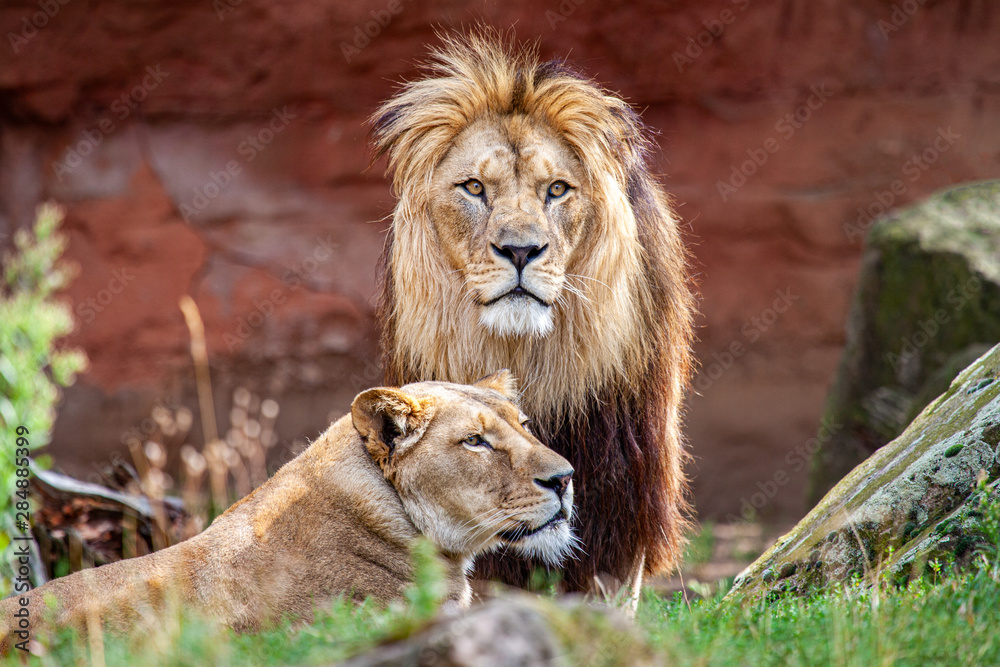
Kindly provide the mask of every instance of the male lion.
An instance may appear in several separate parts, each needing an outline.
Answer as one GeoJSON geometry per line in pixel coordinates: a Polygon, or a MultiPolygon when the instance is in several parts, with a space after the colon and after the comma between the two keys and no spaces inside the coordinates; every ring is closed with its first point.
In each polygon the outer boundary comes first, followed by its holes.
{"type": "MultiPolygon", "coordinates": [[[[387,382],[424,380],[468,381],[497,366],[508,367],[523,380],[522,403],[538,436],[575,466],[582,558],[567,563],[562,574],[568,589],[593,590],[597,574],[628,584],[634,606],[644,572],[652,574],[674,566],[682,553],[687,507],[679,408],[689,379],[694,298],[688,285],[686,253],[667,198],[644,164],[649,142],[640,119],[625,102],[558,62],[541,63],[534,49],[513,47],[500,37],[481,30],[465,37],[445,36],[443,48],[433,52],[426,77],[408,83],[372,117],[375,156],[388,155],[397,202],[382,261],[379,316],[387,382]]],[[[493,557],[480,561],[476,574],[524,586],[533,563],[493,557]]]]}
{"type": "Polygon", "coordinates": [[[464,607],[472,595],[466,576],[476,555],[503,545],[556,564],[571,550],[572,469],[566,460],[537,441],[523,426],[526,419],[514,403],[513,380],[505,370],[469,386],[431,382],[367,390],[356,397],[350,414],[335,422],[313,445],[213,522],[202,534],[160,552],[79,572],[0,602],[0,649],[28,640],[28,621],[36,631],[47,610],[43,598],[51,593],[60,605],[55,624],[83,626],[94,613],[112,627],[127,628],[171,598],[238,631],[255,631],[286,616],[309,617],[315,605],[341,593],[384,601],[401,596],[411,579],[411,545],[421,533],[438,547],[447,570],[448,597],[464,607]]]}

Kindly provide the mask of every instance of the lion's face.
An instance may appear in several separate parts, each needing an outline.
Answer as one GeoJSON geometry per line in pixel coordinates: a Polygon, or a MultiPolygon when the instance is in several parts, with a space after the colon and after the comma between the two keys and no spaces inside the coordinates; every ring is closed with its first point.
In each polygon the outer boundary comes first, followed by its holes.
{"type": "Polygon", "coordinates": [[[352,418],[370,453],[398,494],[414,525],[445,553],[473,556],[503,545],[557,565],[571,549],[574,539],[569,525],[573,508],[572,467],[565,459],[540,443],[525,427],[526,418],[513,402],[513,382],[506,371],[488,377],[473,386],[438,382],[416,383],[397,389],[376,388],[359,394],[352,408],[352,418]]]}
{"type": "Polygon", "coordinates": [[[468,298],[478,307],[480,323],[500,336],[544,336],[553,329],[553,306],[565,288],[567,273],[592,210],[582,166],[570,148],[550,128],[525,116],[514,115],[492,120],[480,119],[463,130],[433,174],[431,213],[439,241],[454,271],[461,273],[468,298]]]}

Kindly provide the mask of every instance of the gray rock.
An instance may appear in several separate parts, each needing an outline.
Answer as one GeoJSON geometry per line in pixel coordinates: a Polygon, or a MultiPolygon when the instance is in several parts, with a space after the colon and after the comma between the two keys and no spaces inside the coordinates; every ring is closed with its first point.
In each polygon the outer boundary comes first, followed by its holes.
{"type": "Polygon", "coordinates": [[[587,604],[577,597],[565,598],[557,602],[520,595],[515,597],[494,599],[461,613],[446,615],[426,629],[406,639],[378,647],[345,663],[345,667],[430,667],[434,666],[465,667],[479,666],[490,667],[552,665],[653,665],[653,654],[638,635],[631,622],[615,609],[602,605],[587,604]]]}
{"type": "Polygon", "coordinates": [[[857,291],[847,326],[847,340],[839,369],[828,399],[823,422],[840,426],[814,455],[807,494],[810,506],[859,463],[901,433],[914,416],[945,389],[958,372],[1000,339],[1000,180],[951,189],[877,221],[868,234],[857,291]]]}
{"type": "Polygon", "coordinates": [[[878,221],[869,232],[856,294],[847,326],[847,341],[822,422],[842,425],[814,455],[806,498],[812,506],[849,471],[883,445],[896,437],[931,400],[945,389],[958,372],[1000,339],[1000,180],[954,188],[878,221]]]}
{"type": "Polygon", "coordinates": [[[1000,344],[965,369],[951,384],[948,390],[933,402],[893,441],[878,451],[835,486],[796,527],[736,578],[730,595],[751,598],[789,593],[807,594],[834,582],[844,582],[856,575],[871,580],[886,575],[899,583],[924,573],[934,558],[966,564],[984,538],[979,521],[983,492],[977,490],[977,482],[984,480],[986,495],[997,497],[1000,467],[1000,344]]]}

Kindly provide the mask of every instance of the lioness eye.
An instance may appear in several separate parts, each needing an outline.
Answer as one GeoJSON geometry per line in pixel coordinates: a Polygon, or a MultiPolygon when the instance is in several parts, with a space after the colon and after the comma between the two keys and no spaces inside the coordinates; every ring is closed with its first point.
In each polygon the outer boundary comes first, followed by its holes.
{"type": "Polygon", "coordinates": [[[479,435],[475,435],[469,437],[462,441],[463,445],[468,448],[486,448],[493,449],[489,442],[479,435]]]}
{"type": "Polygon", "coordinates": [[[548,195],[554,198],[558,198],[564,195],[567,191],[569,187],[568,184],[563,181],[555,181],[548,187],[548,195]]]}
{"type": "Polygon", "coordinates": [[[482,183],[475,179],[471,179],[462,184],[462,187],[470,194],[474,196],[481,196],[484,191],[484,187],[482,183]]]}

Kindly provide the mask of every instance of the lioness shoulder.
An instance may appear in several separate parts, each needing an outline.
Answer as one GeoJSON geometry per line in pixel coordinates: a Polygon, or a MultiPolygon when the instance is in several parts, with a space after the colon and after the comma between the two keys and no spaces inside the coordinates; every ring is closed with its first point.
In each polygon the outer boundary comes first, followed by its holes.
{"type": "Polygon", "coordinates": [[[58,601],[55,624],[82,626],[95,611],[105,625],[128,629],[172,599],[237,631],[254,631],[287,616],[309,617],[315,606],[339,594],[384,601],[400,596],[411,580],[411,546],[423,534],[438,548],[446,569],[449,598],[465,606],[471,597],[466,575],[476,555],[503,545],[557,564],[571,547],[572,469],[566,460],[541,444],[524,426],[525,418],[516,405],[512,378],[505,370],[471,385],[430,382],[368,390],[355,397],[350,414],[337,421],[313,444],[247,497],[235,504],[196,537],[156,553],[79,572],[0,602],[0,634],[7,649],[28,639],[46,614],[43,599],[50,594],[58,601]]]}

